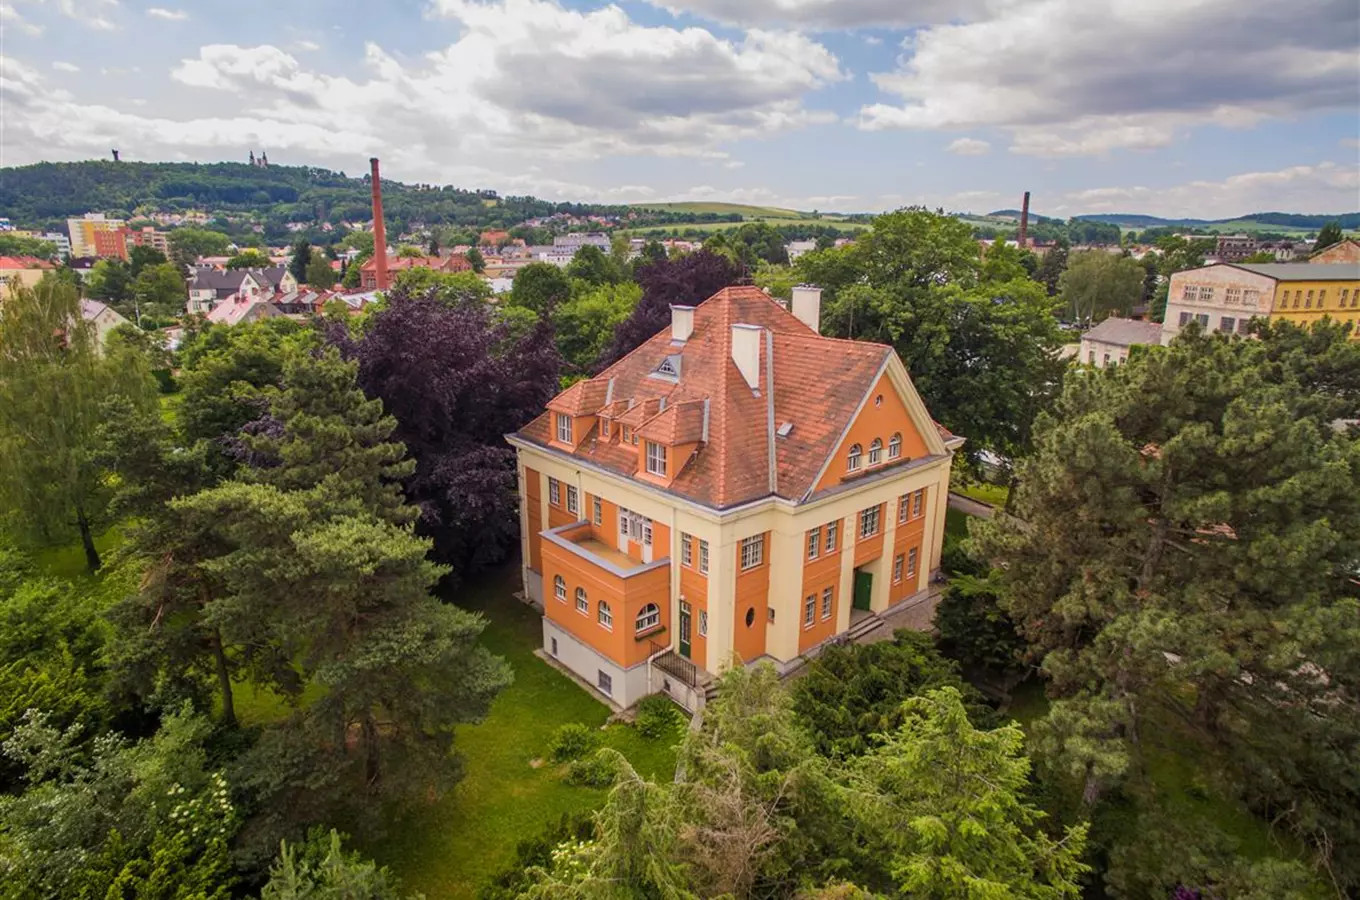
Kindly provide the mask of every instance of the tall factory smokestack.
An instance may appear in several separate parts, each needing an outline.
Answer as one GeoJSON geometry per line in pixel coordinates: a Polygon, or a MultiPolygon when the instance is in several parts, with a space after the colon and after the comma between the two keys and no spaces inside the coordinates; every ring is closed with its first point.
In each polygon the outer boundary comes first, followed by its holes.
{"type": "Polygon", "coordinates": [[[377,290],[386,290],[388,286],[387,271],[387,248],[382,203],[379,167],[379,158],[370,158],[371,170],[372,211],[373,216],[375,273],[377,290]]]}
{"type": "Polygon", "coordinates": [[[1024,192],[1017,242],[1020,248],[1027,248],[1027,239],[1030,201],[1030,191],[1024,192]]]}

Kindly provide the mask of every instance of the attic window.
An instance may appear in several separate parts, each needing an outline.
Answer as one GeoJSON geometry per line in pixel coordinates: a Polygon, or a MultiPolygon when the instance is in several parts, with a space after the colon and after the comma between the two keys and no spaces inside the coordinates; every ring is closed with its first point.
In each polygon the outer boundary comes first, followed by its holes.
{"type": "Polygon", "coordinates": [[[789,422],[786,422],[781,424],[777,430],[777,436],[783,438],[789,436],[793,429],[793,423],[789,422]]]}
{"type": "Polygon", "coordinates": [[[681,357],[678,355],[670,355],[663,359],[661,363],[652,374],[653,376],[673,381],[678,381],[681,369],[681,357]]]}

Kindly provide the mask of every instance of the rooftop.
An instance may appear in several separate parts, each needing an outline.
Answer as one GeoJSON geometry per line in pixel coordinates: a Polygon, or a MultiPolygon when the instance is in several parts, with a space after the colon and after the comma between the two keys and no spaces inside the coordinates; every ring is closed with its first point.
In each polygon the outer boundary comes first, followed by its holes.
{"type": "Polygon", "coordinates": [[[1082,339],[1125,347],[1137,345],[1155,345],[1160,343],[1161,327],[1160,323],[1113,317],[1104,320],[1083,335],[1082,339]]]}
{"type": "Polygon", "coordinates": [[[1323,263],[1281,263],[1247,264],[1238,263],[1237,267],[1281,281],[1351,281],[1360,280],[1360,264],[1348,263],[1327,264],[1323,263]]]}

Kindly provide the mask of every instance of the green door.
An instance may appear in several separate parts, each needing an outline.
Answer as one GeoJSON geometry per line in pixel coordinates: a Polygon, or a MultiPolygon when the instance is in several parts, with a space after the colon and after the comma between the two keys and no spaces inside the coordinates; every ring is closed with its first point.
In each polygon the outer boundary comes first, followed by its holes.
{"type": "Polygon", "coordinates": [[[687,659],[691,657],[691,606],[686,602],[681,600],[680,605],[679,630],[679,654],[687,659]]]}
{"type": "Polygon", "coordinates": [[[853,609],[867,611],[871,611],[872,584],[873,576],[867,571],[856,570],[854,574],[854,582],[853,609]]]}

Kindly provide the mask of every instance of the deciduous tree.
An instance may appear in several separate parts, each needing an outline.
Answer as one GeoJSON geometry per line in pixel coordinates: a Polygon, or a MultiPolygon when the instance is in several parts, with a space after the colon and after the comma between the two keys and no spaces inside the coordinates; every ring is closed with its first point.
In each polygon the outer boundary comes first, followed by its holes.
{"type": "Polygon", "coordinates": [[[1088,250],[1073,254],[1060,278],[1059,291],[1065,315],[1073,322],[1096,323],[1111,315],[1126,315],[1141,301],[1145,272],[1139,263],[1131,258],[1101,250],[1088,250]]]}
{"type": "Polygon", "coordinates": [[[559,267],[550,263],[530,263],[519,270],[515,275],[509,299],[511,304],[530,310],[542,315],[548,312],[556,305],[566,301],[571,296],[571,283],[566,273],[559,267]]]}
{"type": "Polygon", "coordinates": [[[227,261],[226,266],[229,269],[254,268],[267,268],[273,265],[272,260],[260,250],[252,248],[246,248],[241,250],[227,261]]]}
{"type": "Polygon", "coordinates": [[[623,357],[667,326],[670,321],[670,305],[697,305],[723,288],[735,283],[739,273],[736,267],[725,257],[704,250],[670,259],[641,263],[635,271],[635,279],[642,289],[642,297],[632,315],[617,327],[613,340],[596,365],[599,370],[623,357]]]}
{"type": "Polygon", "coordinates": [[[1330,221],[1321,228],[1314,244],[1314,253],[1340,242],[1344,239],[1344,234],[1338,221],[1330,221]]]}

